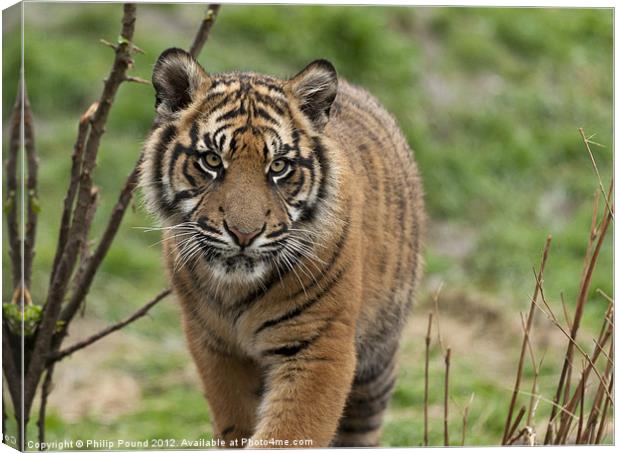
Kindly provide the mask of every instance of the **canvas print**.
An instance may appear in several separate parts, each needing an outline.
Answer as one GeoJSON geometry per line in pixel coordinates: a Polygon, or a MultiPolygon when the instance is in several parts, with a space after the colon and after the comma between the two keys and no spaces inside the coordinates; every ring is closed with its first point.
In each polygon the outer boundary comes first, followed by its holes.
{"type": "Polygon", "coordinates": [[[614,444],[613,166],[613,8],[499,8],[396,6],[95,3],[23,2],[3,10],[3,216],[2,293],[3,443],[21,451],[220,449],[614,444]]]}

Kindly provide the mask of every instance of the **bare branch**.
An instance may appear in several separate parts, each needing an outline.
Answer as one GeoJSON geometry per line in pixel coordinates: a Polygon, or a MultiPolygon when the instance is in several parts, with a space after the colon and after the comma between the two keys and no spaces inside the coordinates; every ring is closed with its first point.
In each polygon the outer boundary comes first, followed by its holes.
{"type": "Polygon", "coordinates": [[[563,327],[558,321],[552,311],[548,313],[536,303],[536,307],[547,316],[550,321],[566,336],[570,343],[577,349],[591,365],[592,369],[598,377],[601,382],[605,382],[603,377],[596,367],[595,367],[594,363],[590,357],[576,341],[563,327]]]}
{"type": "MultiPolygon", "coordinates": [[[[569,367],[572,360],[575,342],[586,302],[591,280],[597,261],[599,253],[609,225],[612,219],[613,205],[607,204],[607,211],[602,220],[598,233],[597,241],[590,258],[584,270],[572,324],[570,332],[570,340],[567,349],[562,370],[554,398],[554,402],[558,403],[565,387],[570,383],[566,380],[569,367]]],[[[545,445],[551,441],[551,433],[549,428],[557,413],[556,406],[553,406],[550,415],[547,432],[545,436],[545,445]]],[[[610,201],[614,182],[612,177],[612,179],[607,197],[610,201]]]]}
{"type": "Polygon", "coordinates": [[[96,164],[96,158],[106,122],[118,88],[123,81],[132,62],[131,55],[131,42],[134,30],[136,5],[124,3],[124,14],[122,20],[121,42],[115,52],[115,59],[110,73],[105,83],[99,105],[94,113],[84,151],[78,192],[66,248],[54,272],[54,277],[49,289],[41,321],[37,332],[34,346],[24,383],[24,403],[25,413],[29,413],[37,386],[46,363],[46,357],[48,353],[63,299],[74,267],[81,243],[85,240],[87,232],[85,218],[90,206],[92,182],[92,173],[96,164]]]}
{"type": "Polygon", "coordinates": [[[43,450],[43,446],[45,442],[45,423],[46,411],[49,393],[51,392],[52,386],[52,378],[54,370],[54,366],[53,364],[47,368],[47,369],[44,381],[41,390],[41,398],[40,402],[38,419],[37,423],[38,431],[38,436],[39,444],[41,445],[40,449],[43,450]]]}
{"type": "Polygon", "coordinates": [[[208,38],[211,29],[215,21],[220,8],[220,4],[210,4],[207,9],[205,16],[198,31],[190,48],[189,53],[195,58],[197,58],[208,38]]]}
{"type": "Polygon", "coordinates": [[[2,363],[3,371],[14,408],[17,412],[21,407],[21,398],[20,373],[16,363],[15,364],[14,349],[10,342],[11,335],[9,330],[4,321],[2,324],[2,363]]]}
{"type": "Polygon", "coordinates": [[[27,178],[26,189],[27,193],[26,220],[24,242],[24,284],[26,288],[30,287],[33,260],[35,252],[34,248],[35,246],[36,230],[39,207],[39,202],[37,193],[38,179],[38,158],[36,153],[34,127],[32,114],[26,88],[24,84],[23,96],[24,106],[23,110],[24,120],[24,144],[26,156],[27,170],[27,178]]]}
{"type": "Polygon", "coordinates": [[[69,186],[64,201],[58,241],[50,278],[50,286],[55,279],[55,271],[58,267],[58,264],[65,251],[71,223],[71,214],[79,183],[83,157],[84,145],[88,135],[89,127],[99,103],[95,102],[83,113],[79,120],[77,136],[72,155],[72,163],[69,186]]]}
{"type": "Polygon", "coordinates": [[[133,76],[126,76],[124,80],[124,81],[147,85],[151,85],[151,82],[145,79],[139,77],[133,76]]]}
{"type": "Polygon", "coordinates": [[[120,329],[140,318],[146,315],[151,308],[171,293],[171,289],[166,289],[160,293],[154,298],[133,314],[124,320],[112,325],[93,335],[59,352],[48,360],[48,362],[57,362],[79,350],[84,348],[120,329]]]}
{"type": "Polygon", "coordinates": [[[513,437],[513,434],[517,429],[526,412],[526,410],[525,406],[522,406],[517,415],[512,425],[508,431],[508,439],[506,443],[508,445],[515,442],[518,438],[520,436],[513,437]]]}
{"type": "Polygon", "coordinates": [[[127,208],[130,202],[137,183],[140,162],[140,158],[134,168],[128,177],[109,218],[108,223],[99,243],[92,256],[85,261],[83,271],[76,275],[75,289],[69,301],[61,314],[60,319],[65,323],[59,335],[59,341],[65,335],[66,329],[83,302],[89,290],[98,269],[106,255],[114,239],[127,208]]]}
{"type": "Polygon", "coordinates": [[[7,224],[7,232],[9,247],[9,254],[11,259],[12,279],[13,288],[21,287],[22,273],[21,239],[19,228],[20,187],[18,187],[18,163],[21,145],[21,136],[23,96],[21,82],[18,87],[17,97],[11,115],[9,130],[9,140],[6,165],[5,167],[7,184],[6,189],[7,197],[4,203],[4,210],[6,214],[7,224]]]}
{"type": "Polygon", "coordinates": [[[424,383],[424,446],[428,446],[428,409],[429,387],[429,363],[430,351],[431,333],[433,313],[430,311],[428,322],[427,333],[425,339],[425,360],[424,383]]]}
{"type": "Polygon", "coordinates": [[[605,189],[603,185],[599,170],[592,152],[589,146],[591,142],[589,140],[585,135],[583,128],[579,128],[579,131],[582,137],[584,144],[589,156],[591,162],[597,177],[600,189],[603,196],[607,209],[610,213],[613,220],[613,210],[610,204],[610,199],[606,194],[605,189]]]}
{"type": "MultiPolygon", "coordinates": [[[[584,416],[585,394],[585,385],[581,386],[580,399],[579,410],[578,431],[577,429],[576,439],[575,443],[579,444],[581,439],[582,435],[584,416]]],[[[581,380],[584,382],[583,375],[585,368],[585,364],[582,368],[582,375],[581,380]]]]}
{"type": "MultiPolygon", "coordinates": [[[[502,445],[505,445],[510,436],[510,430],[514,409],[519,391],[522,376],[525,354],[526,351],[534,315],[535,303],[538,297],[540,286],[537,284],[535,288],[533,297],[532,297],[528,314],[527,321],[521,348],[514,388],[509,407],[507,418],[505,424],[504,433],[502,441],[502,445]]],[[[545,244],[538,274],[538,279],[542,279],[551,243],[551,237],[549,234],[545,244]]]]}
{"type": "Polygon", "coordinates": [[[449,413],[448,415],[449,407],[449,379],[450,369],[451,349],[447,347],[445,358],[445,369],[444,392],[444,445],[449,447],[449,436],[448,423],[449,413]]]}

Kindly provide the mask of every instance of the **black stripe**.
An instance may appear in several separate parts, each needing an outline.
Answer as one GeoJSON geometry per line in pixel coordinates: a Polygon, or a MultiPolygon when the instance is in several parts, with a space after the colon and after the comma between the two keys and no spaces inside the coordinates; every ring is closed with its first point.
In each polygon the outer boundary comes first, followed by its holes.
{"type": "MultiPolygon", "coordinates": [[[[350,425],[344,424],[339,427],[338,430],[339,433],[364,433],[378,430],[382,424],[381,420],[377,422],[377,421],[361,425],[350,425]]],[[[346,422],[349,420],[345,419],[344,421],[346,422]]]]}
{"type": "Polygon", "coordinates": [[[200,192],[200,189],[190,189],[188,190],[184,190],[176,193],[173,202],[177,203],[182,200],[196,197],[200,192]]]}
{"type": "Polygon", "coordinates": [[[269,114],[267,111],[261,108],[255,107],[254,112],[256,116],[265,120],[273,124],[279,125],[278,121],[271,116],[269,114]]]}
{"type": "Polygon", "coordinates": [[[233,432],[235,428],[235,425],[232,425],[222,430],[221,435],[224,436],[225,436],[233,432]]]}
{"type": "Polygon", "coordinates": [[[331,326],[332,322],[331,320],[328,320],[310,337],[307,339],[299,341],[292,345],[287,345],[280,347],[267,350],[262,355],[280,355],[288,357],[291,357],[306,349],[311,346],[314,342],[320,338],[327,329],[331,326]]]}
{"type": "Polygon", "coordinates": [[[262,86],[279,93],[284,94],[284,90],[278,85],[274,82],[272,82],[265,80],[255,79],[253,82],[255,85],[262,86]]]}
{"type": "Polygon", "coordinates": [[[253,95],[257,101],[273,109],[278,115],[282,116],[285,112],[283,104],[283,100],[278,103],[279,100],[266,96],[264,96],[259,93],[254,93],[253,95]]]}
{"type": "Polygon", "coordinates": [[[196,186],[196,182],[194,177],[191,175],[189,173],[188,165],[190,160],[187,157],[183,164],[183,173],[188,182],[193,186],[196,186]]]}
{"type": "Polygon", "coordinates": [[[297,354],[310,346],[318,337],[314,336],[309,339],[298,343],[294,345],[289,345],[277,348],[270,349],[263,352],[263,355],[280,355],[284,356],[289,357],[293,356],[297,354]]]}
{"type": "Polygon", "coordinates": [[[169,163],[168,164],[168,175],[170,186],[174,191],[173,183],[172,182],[174,178],[174,171],[176,167],[177,161],[181,155],[185,154],[187,156],[191,156],[197,153],[190,148],[184,147],[181,143],[177,143],[173,151],[173,153],[169,163]]]}
{"type": "Polygon", "coordinates": [[[204,200],[204,199],[209,192],[208,190],[205,190],[200,199],[196,205],[188,215],[187,215],[185,220],[187,221],[191,220],[192,217],[202,204],[204,200]]]}
{"type": "Polygon", "coordinates": [[[353,386],[363,386],[372,382],[382,376],[387,372],[392,372],[394,365],[393,359],[396,352],[396,348],[395,347],[386,360],[374,365],[369,369],[357,374],[357,372],[353,382],[353,386]]]}
{"type": "Polygon", "coordinates": [[[163,161],[167,148],[175,137],[177,131],[175,125],[167,125],[160,135],[160,140],[155,147],[153,163],[152,169],[155,176],[153,183],[157,194],[157,200],[159,200],[159,206],[165,216],[171,216],[174,212],[173,206],[165,202],[163,194],[163,161]]]}
{"type": "MultiPolygon", "coordinates": [[[[275,238],[282,235],[283,234],[288,231],[288,227],[285,223],[282,228],[278,230],[276,230],[266,235],[265,237],[270,239],[275,238]]],[[[265,244],[268,245],[273,245],[273,243],[269,244],[265,244]]]]}
{"type": "Polygon", "coordinates": [[[198,217],[197,222],[201,228],[208,232],[216,234],[221,235],[222,233],[219,229],[212,227],[208,224],[209,219],[205,216],[203,216],[199,218],[198,217]]]}
{"type": "Polygon", "coordinates": [[[240,106],[236,108],[230,110],[224,113],[217,117],[215,121],[218,122],[231,119],[236,118],[243,115],[247,113],[245,106],[243,102],[241,102],[240,106]]]}
{"type": "Polygon", "coordinates": [[[321,300],[323,296],[329,292],[339,281],[347,269],[347,267],[339,269],[335,276],[328,281],[327,285],[312,298],[308,300],[294,309],[276,318],[264,322],[259,328],[255,330],[254,335],[256,335],[266,329],[295,318],[321,300]]]}
{"type": "Polygon", "coordinates": [[[387,382],[387,384],[383,385],[379,391],[375,394],[367,395],[356,397],[352,397],[349,401],[351,405],[355,405],[359,404],[361,405],[370,403],[381,400],[388,396],[394,388],[396,381],[396,375],[393,375],[387,382]]]}
{"type": "Polygon", "coordinates": [[[385,411],[391,398],[385,398],[385,399],[368,403],[369,404],[354,406],[348,406],[345,410],[345,417],[357,418],[359,419],[368,418],[379,414],[385,411]]]}
{"type": "Polygon", "coordinates": [[[299,181],[298,181],[297,185],[289,195],[289,198],[292,199],[296,197],[301,191],[305,183],[305,180],[303,171],[300,171],[299,181]]]}
{"type": "MultiPolygon", "coordinates": [[[[320,178],[318,182],[319,186],[317,198],[312,205],[305,206],[300,217],[300,221],[311,221],[315,218],[318,207],[322,201],[326,199],[327,195],[327,183],[329,168],[329,164],[324,147],[319,137],[312,137],[313,147],[313,152],[319,164],[320,172],[320,178]]],[[[311,187],[314,187],[316,177],[314,171],[314,166],[311,169],[311,187]]]]}

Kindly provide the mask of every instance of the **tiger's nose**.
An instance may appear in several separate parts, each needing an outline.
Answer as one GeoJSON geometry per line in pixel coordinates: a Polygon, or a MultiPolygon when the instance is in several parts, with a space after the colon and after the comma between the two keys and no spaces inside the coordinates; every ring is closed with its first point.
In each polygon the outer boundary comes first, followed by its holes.
{"type": "Polygon", "coordinates": [[[249,231],[242,227],[236,228],[238,227],[227,225],[227,229],[230,234],[235,241],[239,246],[244,247],[249,246],[256,237],[263,231],[264,227],[256,229],[249,231]]]}

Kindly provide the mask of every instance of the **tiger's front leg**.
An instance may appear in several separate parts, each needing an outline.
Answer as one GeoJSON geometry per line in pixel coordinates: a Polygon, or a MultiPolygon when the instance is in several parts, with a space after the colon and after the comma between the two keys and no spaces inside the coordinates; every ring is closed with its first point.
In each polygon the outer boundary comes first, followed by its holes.
{"type": "Polygon", "coordinates": [[[317,448],[329,446],[335,434],[352,383],[356,362],[355,354],[354,323],[342,316],[326,321],[327,325],[307,338],[299,340],[291,344],[270,348],[263,353],[268,369],[265,395],[258,412],[258,422],[256,430],[248,446],[252,448],[261,447],[271,448],[279,446],[293,448],[303,446],[317,448]],[[299,444],[299,440],[311,443],[299,444]]]}
{"type": "Polygon", "coordinates": [[[218,349],[206,330],[192,318],[185,320],[186,333],[189,347],[197,366],[202,381],[203,387],[211,412],[214,437],[225,443],[224,447],[241,448],[254,431],[256,422],[256,411],[260,401],[260,397],[263,389],[260,370],[256,363],[248,359],[235,356],[218,349]]]}

